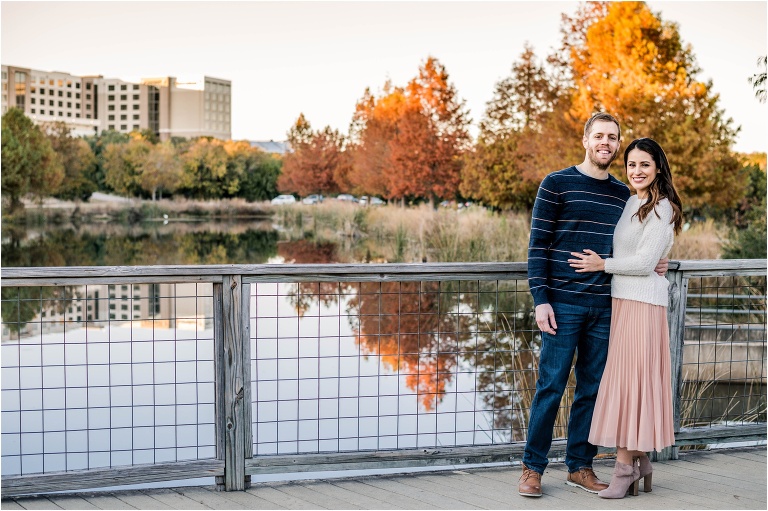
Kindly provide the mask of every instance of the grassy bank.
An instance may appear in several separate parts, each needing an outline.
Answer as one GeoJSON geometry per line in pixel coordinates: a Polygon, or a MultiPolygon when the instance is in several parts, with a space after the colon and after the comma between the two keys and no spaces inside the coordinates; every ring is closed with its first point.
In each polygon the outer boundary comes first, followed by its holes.
{"type": "MultiPolygon", "coordinates": [[[[351,251],[349,260],[399,262],[440,261],[526,261],[530,226],[530,214],[513,212],[495,213],[476,206],[459,211],[448,209],[433,210],[426,205],[414,208],[401,208],[393,205],[366,208],[352,204],[327,201],[322,204],[311,206],[299,204],[282,206],[275,209],[275,222],[284,228],[284,235],[290,239],[313,239],[317,241],[340,241],[351,251]]],[[[711,221],[694,224],[677,238],[670,257],[674,259],[718,259],[721,254],[721,245],[728,229],[711,221]]]]}

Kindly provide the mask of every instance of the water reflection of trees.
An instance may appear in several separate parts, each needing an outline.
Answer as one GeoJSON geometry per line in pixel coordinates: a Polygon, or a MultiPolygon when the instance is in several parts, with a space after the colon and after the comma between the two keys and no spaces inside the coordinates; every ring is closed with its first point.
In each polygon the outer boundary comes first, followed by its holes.
{"type": "Polygon", "coordinates": [[[534,394],[540,339],[535,328],[532,301],[526,285],[515,281],[453,281],[449,282],[364,282],[349,284],[324,282],[302,283],[297,286],[291,301],[301,315],[312,304],[333,307],[345,295],[349,296],[346,307],[350,322],[361,350],[364,354],[378,356],[385,366],[405,376],[406,386],[416,393],[425,411],[434,411],[445,395],[447,387],[462,367],[469,366],[475,375],[475,393],[477,398],[492,415],[492,427],[496,436],[509,440],[520,440],[524,438],[530,404],[534,394]]]}
{"type": "Polygon", "coordinates": [[[96,231],[72,229],[51,230],[37,233],[36,237],[29,237],[25,230],[4,230],[3,235],[1,262],[3,267],[78,266],[141,265],[168,264],[233,264],[264,263],[277,252],[277,231],[261,229],[248,229],[238,232],[204,229],[196,231],[185,226],[174,229],[167,226],[157,229],[124,230],[114,233],[107,230],[96,231]]]}

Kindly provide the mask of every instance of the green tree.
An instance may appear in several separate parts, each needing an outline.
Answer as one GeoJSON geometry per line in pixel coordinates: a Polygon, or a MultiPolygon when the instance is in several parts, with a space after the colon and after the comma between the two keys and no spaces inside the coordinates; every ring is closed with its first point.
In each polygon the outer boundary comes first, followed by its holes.
{"type": "Polygon", "coordinates": [[[111,144],[127,144],[131,139],[129,135],[112,130],[104,131],[98,135],[85,137],[84,139],[89,145],[96,159],[95,167],[91,176],[91,180],[95,183],[97,190],[110,191],[114,191],[106,182],[106,172],[104,166],[104,153],[107,146],[111,144]]]}
{"type": "Polygon", "coordinates": [[[214,199],[224,197],[228,193],[236,193],[240,183],[233,190],[231,184],[227,187],[227,154],[221,142],[204,138],[199,138],[191,143],[188,149],[182,156],[183,172],[179,190],[187,196],[199,199],[214,199]]]}
{"type": "Polygon", "coordinates": [[[154,202],[157,198],[158,192],[162,195],[162,191],[173,193],[177,187],[182,174],[182,164],[176,149],[170,142],[165,142],[151,145],[146,153],[141,154],[136,166],[138,175],[137,180],[140,187],[151,196],[154,202]]]}
{"type": "Polygon", "coordinates": [[[277,181],[281,172],[282,162],[280,158],[269,155],[256,148],[250,148],[246,151],[240,151],[229,157],[242,167],[242,176],[240,185],[239,196],[250,202],[272,199],[277,193],[277,181]]]}
{"type": "Polygon", "coordinates": [[[766,100],[766,68],[768,68],[768,56],[762,56],[757,59],[757,65],[762,68],[761,72],[755,74],[747,80],[753,86],[755,97],[763,104],[766,100]]]}
{"type": "Polygon", "coordinates": [[[72,137],[70,128],[63,122],[59,121],[43,126],[53,149],[57,154],[64,168],[64,179],[54,196],[64,200],[88,200],[93,192],[97,190],[97,186],[93,179],[96,167],[96,158],[89,144],[81,138],[72,137]]]}
{"type": "Polygon", "coordinates": [[[730,259],[751,258],[764,259],[768,256],[766,244],[768,235],[766,221],[766,181],[765,160],[763,155],[762,169],[759,164],[752,164],[747,167],[748,180],[745,194],[736,212],[735,219],[728,238],[723,247],[723,258],[730,259]]]}
{"type": "Polygon", "coordinates": [[[13,212],[21,207],[21,198],[30,192],[40,198],[56,192],[64,177],[64,169],[45,134],[19,109],[11,108],[2,117],[2,178],[2,198],[8,202],[8,211],[13,212]]]}
{"type": "Polygon", "coordinates": [[[497,82],[492,100],[488,102],[485,114],[480,123],[480,133],[474,149],[466,154],[460,190],[463,195],[502,209],[531,207],[543,172],[548,172],[559,168],[559,162],[548,163],[553,157],[558,155],[557,147],[552,147],[553,134],[544,131],[554,129],[553,115],[563,104],[563,95],[557,81],[536,58],[532,48],[526,44],[524,51],[512,68],[512,75],[497,82]]]}

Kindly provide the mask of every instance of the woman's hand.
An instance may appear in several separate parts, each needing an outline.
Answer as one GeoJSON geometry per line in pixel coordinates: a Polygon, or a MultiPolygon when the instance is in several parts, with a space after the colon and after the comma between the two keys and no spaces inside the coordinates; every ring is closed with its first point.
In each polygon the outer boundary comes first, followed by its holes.
{"type": "Polygon", "coordinates": [[[575,268],[577,273],[604,271],[605,265],[604,259],[603,259],[595,252],[589,249],[585,249],[583,253],[572,252],[571,255],[578,259],[567,259],[571,267],[575,268]]]}

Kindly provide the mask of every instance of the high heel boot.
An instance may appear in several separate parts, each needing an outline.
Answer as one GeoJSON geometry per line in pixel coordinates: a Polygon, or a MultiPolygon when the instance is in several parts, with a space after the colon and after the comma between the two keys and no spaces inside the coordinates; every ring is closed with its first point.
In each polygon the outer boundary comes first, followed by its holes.
{"type": "Polygon", "coordinates": [[[652,474],[653,470],[652,465],[647,455],[643,454],[642,456],[635,458],[639,463],[639,478],[643,478],[643,492],[652,492],[652,474]]]}
{"type": "Polygon", "coordinates": [[[617,460],[615,466],[613,474],[608,488],[599,492],[597,495],[603,498],[618,499],[623,498],[631,488],[632,496],[638,496],[638,489],[639,469],[633,462],[632,465],[623,464],[617,460]]]}

